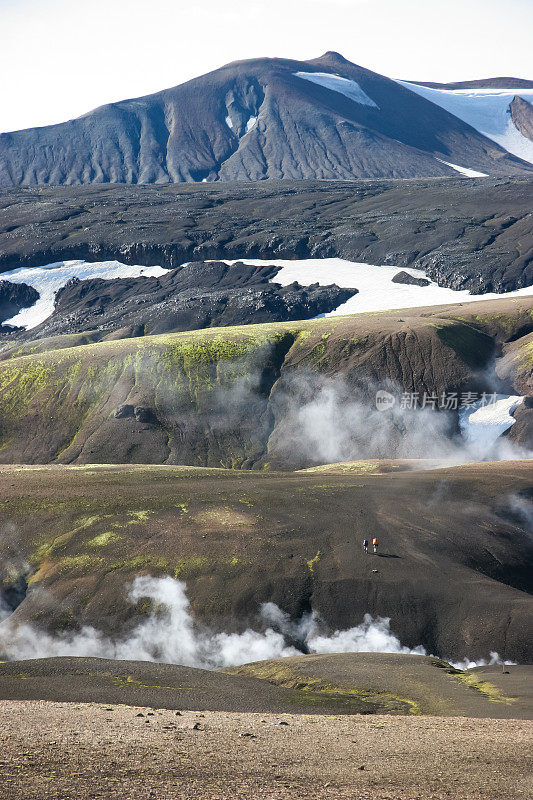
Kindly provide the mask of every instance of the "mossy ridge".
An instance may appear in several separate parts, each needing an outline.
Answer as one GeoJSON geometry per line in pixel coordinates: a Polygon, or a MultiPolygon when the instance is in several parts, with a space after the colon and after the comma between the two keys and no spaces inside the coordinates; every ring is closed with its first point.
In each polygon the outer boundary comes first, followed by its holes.
{"type": "Polygon", "coordinates": [[[87,542],[87,545],[93,547],[104,547],[114,543],[124,538],[112,531],[106,531],[96,536],[92,539],[87,542]]]}
{"type": "Polygon", "coordinates": [[[103,558],[101,557],[88,554],[81,554],[74,556],[65,556],[59,561],[57,565],[60,570],[66,569],[73,570],[84,570],[92,568],[103,563],[103,558]]]}
{"type": "Polygon", "coordinates": [[[249,676],[264,680],[273,685],[296,690],[300,699],[308,697],[310,702],[330,699],[337,699],[341,701],[366,703],[378,706],[370,713],[386,713],[397,714],[402,711],[407,715],[423,716],[419,703],[408,698],[404,698],[389,692],[384,692],[356,687],[335,686],[317,678],[305,677],[294,672],[290,667],[278,663],[266,662],[257,662],[252,664],[247,664],[242,671],[239,667],[223,671],[229,674],[249,676]]]}
{"type": "Polygon", "coordinates": [[[53,554],[62,549],[80,532],[92,526],[104,518],[99,515],[82,517],[72,529],[55,537],[50,541],[46,541],[40,544],[34,552],[30,556],[30,562],[34,564],[41,564],[44,560],[48,560],[53,554]]]}
{"type": "MultiPolygon", "coordinates": [[[[514,334],[524,321],[524,318],[533,318],[533,310],[524,310],[516,314],[509,314],[497,313],[489,315],[482,315],[476,314],[473,318],[477,324],[487,327],[488,326],[508,337],[514,334]]],[[[512,301],[518,302],[521,298],[508,298],[512,301]]]]}
{"type": "Polygon", "coordinates": [[[524,343],[519,349],[514,359],[520,362],[520,366],[525,367],[533,367],[533,341],[524,343]]]}
{"type": "Polygon", "coordinates": [[[481,680],[475,672],[460,674],[456,676],[462,683],[480,693],[491,702],[511,705],[516,702],[517,698],[507,697],[493,684],[487,681],[481,680]]]}
{"type": "Polygon", "coordinates": [[[320,560],[321,556],[321,552],[322,551],[318,550],[315,556],[308,560],[306,562],[309,571],[313,576],[315,568],[320,560]]]}
{"type": "Polygon", "coordinates": [[[345,462],[336,462],[307,468],[297,471],[298,473],[317,474],[321,473],[334,472],[358,474],[382,474],[380,461],[376,460],[345,462]]]}
{"type": "Polygon", "coordinates": [[[181,580],[190,580],[205,574],[227,570],[228,575],[234,575],[248,568],[253,563],[235,555],[212,558],[201,555],[192,555],[184,557],[165,556],[157,553],[143,553],[106,564],[100,559],[103,572],[107,573],[117,570],[129,572],[150,569],[181,580]]]}

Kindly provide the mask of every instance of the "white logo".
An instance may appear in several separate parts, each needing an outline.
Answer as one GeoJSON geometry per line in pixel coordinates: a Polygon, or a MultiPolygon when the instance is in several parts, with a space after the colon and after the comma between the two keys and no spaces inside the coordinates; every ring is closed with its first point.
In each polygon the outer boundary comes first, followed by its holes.
{"type": "Polygon", "coordinates": [[[394,396],[388,392],[384,390],[378,390],[376,393],[375,403],[378,411],[385,411],[393,407],[396,401],[394,396]]]}

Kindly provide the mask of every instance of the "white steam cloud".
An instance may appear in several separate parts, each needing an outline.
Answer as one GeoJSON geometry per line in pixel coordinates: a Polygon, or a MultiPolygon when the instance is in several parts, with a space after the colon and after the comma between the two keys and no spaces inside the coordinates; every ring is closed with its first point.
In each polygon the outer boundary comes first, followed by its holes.
{"type": "MultiPolygon", "coordinates": [[[[19,660],[61,656],[100,657],[105,658],[162,662],[209,669],[224,668],[262,660],[298,655],[305,651],[311,653],[375,652],[426,655],[426,649],[421,645],[411,648],[402,645],[390,628],[390,619],[365,615],[362,624],[343,630],[337,630],[331,635],[325,634],[319,615],[315,612],[306,613],[296,621],[272,602],[262,603],[260,615],[266,629],[261,632],[249,629],[241,633],[217,633],[196,625],[190,611],[185,584],[171,577],[138,576],[129,588],[128,599],[132,602],[147,598],[152,601],[153,611],[125,638],[114,641],[89,625],[74,633],[49,634],[30,624],[14,625],[7,619],[0,626],[0,651],[6,658],[19,660]]],[[[468,669],[489,664],[515,663],[501,660],[497,653],[491,651],[489,660],[472,661],[468,659],[452,664],[459,669],[468,669]]]]}
{"type": "Polygon", "coordinates": [[[516,518],[528,533],[533,534],[533,501],[517,494],[512,494],[507,497],[507,510],[516,518]]]}
{"type": "Polygon", "coordinates": [[[521,397],[496,395],[496,402],[483,408],[472,407],[478,413],[461,414],[461,430],[457,430],[457,416],[449,412],[433,410],[430,406],[413,408],[402,406],[400,399],[403,392],[396,386],[388,383],[350,387],[342,377],[304,376],[291,377],[275,394],[274,410],[276,425],[269,442],[269,451],[291,462],[302,460],[316,464],[375,458],[429,459],[441,463],[465,463],[482,459],[501,460],[532,456],[500,435],[515,422],[511,414],[522,401],[521,397]],[[389,393],[396,401],[385,410],[376,409],[375,396],[379,389],[389,393]]]}
{"type": "Polygon", "coordinates": [[[489,659],[481,659],[477,661],[473,661],[465,657],[461,662],[449,662],[454,668],[461,670],[467,670],[486,666],[503,665],[515,665],[516,662],[508,660],[503,661],[501,657],[496,651],[491,651],[489,655],[489,659]]]}
{"type": "Polygon", "coordinates": [[[260,660],[297,655],[304,650],[314,653],[343,652],[426,653],[421,645],[413,649],[403,646],[390,629],[390,620],[386,618],[373,619],[369,614],[365,615],[363,623],[350,629],[335,632],[330,637],[321,632],[320,616],[313,612],[302,616],[300,620],[294,621],[274,603],[264,603],[261,608],[261,617],[266,629],[261,632],[248,629],[242,633],[216,633],[196,625],[190,611],[185,584],[169,576],[161,578],[138,576],[130,587],[128,597],[132,603],[147,597],[153,602],[154,611],[123,640],[114,641],[92,627],[84,627],[80,632],[51,635],[29,624],[14,625],[8,619],[0,626],[0,652],[11,659],[22,659],[59,656],[78,656],[166,662],[210,669],[222,668],[260,660]],[[288,639],[297,643],[301,650],[289,643],[288,639]]]}

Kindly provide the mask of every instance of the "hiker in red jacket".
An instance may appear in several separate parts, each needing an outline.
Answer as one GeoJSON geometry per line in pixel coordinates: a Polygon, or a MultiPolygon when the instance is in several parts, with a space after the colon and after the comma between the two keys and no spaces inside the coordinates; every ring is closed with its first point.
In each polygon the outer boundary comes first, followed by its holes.
{"type": "Polygon", "coordinates": [[[372,539],[373,551],[375,553],[377,553],[378,545],[378,539],[379,538],[375,537],[372,539]]]}

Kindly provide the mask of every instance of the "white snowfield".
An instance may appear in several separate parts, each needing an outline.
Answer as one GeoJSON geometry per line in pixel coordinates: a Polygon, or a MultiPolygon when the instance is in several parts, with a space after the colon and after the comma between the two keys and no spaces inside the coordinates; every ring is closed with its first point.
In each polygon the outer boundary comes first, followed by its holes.
{"type": "MultiPolygon", "coordinates": [[[[304,286],[316,283],[321,285],[336,284],[343,288],[357,288],[359,293],[325,316],[459,303],[501,298],[533,295],[533,286],[504,294],[489,293],[482,295],[471,295],[467,290],[457,291],[439,286],[433,281],[424,287],[393,283],[392,279],[401,269],[414,277],[425,278],[425,274],[422,270],[365,264],[336,258],[325,259],[283,260],[240,259],[250,264],[280,266],[281,270],[271,281],[285,286],[296,281],[304,286]]],[[[158,266],[146,267],[124,265],[117,261],[98,262],[90,263],[79,260],[53,263],[42,267],[23,268],[0,274],[0,279],[33,286],[40,294],[39,300],[32,306],[21,311],[5,323],[30,329],[36,327],[53,313],[55,296],[58,290],[74,277],[81,279],[99,278],[106,279],[137,277],[159,277],[170,270],[158,266]]],[[[226,260],[228,264],[237,262],[226,260]]]]}
{"type": "Polygon", "coordinates": [[[460,411],[459,418],[459,423],[462,435],[477,457],[482,458],[490,452],[497,439],[516,422],[512,414],[525,399],[520,396],[509,396],[497,394],[493,402],[485,404],[481,401],[460,411]]]}
{"type": "Polygon", "coordinates": [[[273,278],[271,282],[287,285],[295,281],[305,286],[314,283],[325,285],[334,283],[343,288],[357,288],[359,293],[325,316],[327,316],[396,309],[441,305],[501,298],[533,295],[533,286],[504,294],[489,293],[482,295],[472,295],[466,290],[458,291],[438,286],[433,280],[428,286],[422,287],[395,283],[391,280],[400,270],[418,278],[425,278],[426,274],[421,270],[388,266],[378,266],[335,258],[328,259],[278,260],[242,259],[247,263],[258,265],[273,265],[282,267],[281,271],[273,278]]]}
{"type": "Polygon", "coordinates": [[[327,73],[319,73],[297,72],[294,75],[298,77],[315,83],[342,94],[351,100],[363,105],[380,108],[363,90],[358,83],[352,80],[344,78],[335,74],[327,73]]]}
{"type": "Polygon", "coordinates": [[[484,177],[489,176],[485,173],[480,172],[454,164],[450,162],[444,161],[443,159],[437,158],[438,161],[447,165],[454,169],[458,172],[467,177],[471,178],[484,177]]]}
{"type": "Polygon", "coordinates": [[[533,164],[533,142],[522,134],[516,127],[511,118],[509,107],[516,95],[533,104],[533,89],[512,88],[487,88],[454,90],[429,88],[404,81],[396,81],[400,84],[453,114],[512,154],[533,164]]]}
{"type": "Polygon", "coordinates": [[[118,278],[157,277],[169,271],[159,266],[148,267],[138,266],[128,266],[116,261],[88,263],[81,260],[52,263],[42,267],[22,268],[1,274],[1,279],[16,283],[24,283],[33,287],[39,292],[40,296],[36,303],[31,307],[23,309],[16,315],[2,324],[23,327],[29,330],[37,326],[53,313],[56,292],[72,278],[86,279],[93,278],[111,279],[118,278]]]}

